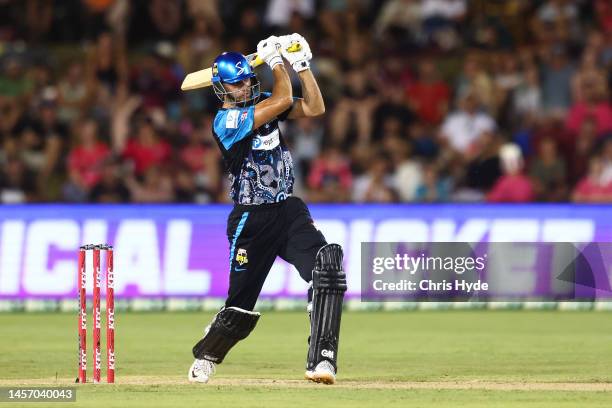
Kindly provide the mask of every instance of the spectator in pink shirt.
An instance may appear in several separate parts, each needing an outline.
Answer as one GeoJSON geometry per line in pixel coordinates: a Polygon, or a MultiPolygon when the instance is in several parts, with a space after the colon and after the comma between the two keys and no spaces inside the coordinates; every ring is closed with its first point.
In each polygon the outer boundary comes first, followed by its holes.
{"type": "Polygon", "coordinates": [[[585,100],[574,104],[569,111],[566,123],[566,127],[574,134],[578,133],[583,122],[589,118],[593,118],[596,124],[596,130],[598,135],[612,131],[612,107],[606,98],[606,89],[598,89],[595,82],[587,80],[583,82],[583,92],[585,100]]]}
{"type": "Polygon", "coordinates": [[[67,166],[69,177],[69,181],[64,187],[64,197],[70,201],[83,201],[93,186],[99,182],[102,176],[102,166],[104,162],[111,154],[109,147],[98,139],[97,131],[98,127],[95,121],[91,120],[87,120],[77,126],[79,144],[72,148],[69,153],[67,161],[67,166]]]}
{"type": "Polygon", "coordinates": [[[338,202],[347,201],[350,196],[350,191],[352,184],[352,176],[349,161],[337,146],[329,146],[321,156],[315,160],[308,177],[308,184],[311,190],[309,198],[314,201],[331,202],[338,202]]]}
{"type": "Polygon", "coordinates": [[[604,181],[602,176],[604,167],[601,158],[595,157],[589,162],[589,172],[577,185],[573,193],[573,201],[577,203],[591,203],[612,202],[612,183],[604,181]]]}
{"type": "Polygon", "coordinates": [[[154,126],[150,121],[146,120],[140,124],[136,138],[129,141],[122,155],[127,159],[133,161],[134,165],[134,169],[137,175],[142,175],[151,167],[167,163],[171,154],[171,148],[166,142],[160,139],[154,126]]]}
{"type": "Polygon", "coordinates": [[[516,144],[505,144],[500,150],[500,157],[502,169],[504,174],[499,178],[487,196],[487,202],[494,202],[519,203],[532,201],[534,197],[533,187],[530,179],[522,173],[523,167],[523,161],[520,149],[516,144]]]}

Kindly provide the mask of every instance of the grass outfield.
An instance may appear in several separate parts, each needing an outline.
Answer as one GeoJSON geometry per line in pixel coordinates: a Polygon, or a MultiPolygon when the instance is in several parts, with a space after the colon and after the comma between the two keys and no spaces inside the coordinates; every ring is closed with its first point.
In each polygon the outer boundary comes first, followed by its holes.
{"type": "MultiPolygon", "coordinates": [[[[499,406],[542,407],[612,407],[612,314],[601,312],[512,311],[421,311],[417,312],[362,312],[344,313],[341,340],[339,382],[334,386],[310,384],[302,380],[306,350],[307,318],[306,313],[286,312],[265,312],[254,333],[231,352],[209,385],[194,385],[186,383],[186,372],[192,361],[190,350],[212,315],[208,313],[126,313],[117,315],[116,351],[117,371],[115,385],[80,385],[77,389],[77,403],[64,404],[71,407],[174,407],[197,403],[216,403],[220,407],[288,407],[292,404],[343,407],[373,406],[398,407],[495,407],[499,406]]],[[[77,317],[73,314],[0,313],[0,385],[68,385],[76,378],[77,352],[77,317]]],[[[92,375],[91,328],[88,330],[88,380],[92,375]]]]}

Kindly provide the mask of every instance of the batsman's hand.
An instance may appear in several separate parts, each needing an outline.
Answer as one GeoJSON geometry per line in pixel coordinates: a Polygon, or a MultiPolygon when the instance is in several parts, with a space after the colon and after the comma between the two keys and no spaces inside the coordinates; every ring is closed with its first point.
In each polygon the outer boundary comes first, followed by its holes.
{"type": "Polygon", "coordinates": [[[277,36],[271,36],[259,42],[257,46],[257,55],[267,64],[268,64],[272,70],[276,65],[283,64],[282,58],[277,46],[279,42],[277,36]]]}
{"type": "Polygon", "coordinates": [[[278,38],[282,55],[290,64],[295,72],[300,72],[310,68],[310,60],[312,59],[312,55],[309,44],[304,37],[297,33],[292,33],[294,34],[283,36],[278,38]],[[288,51],[296,46],[298,44],[301,50],[292,52],[288,51]]]}

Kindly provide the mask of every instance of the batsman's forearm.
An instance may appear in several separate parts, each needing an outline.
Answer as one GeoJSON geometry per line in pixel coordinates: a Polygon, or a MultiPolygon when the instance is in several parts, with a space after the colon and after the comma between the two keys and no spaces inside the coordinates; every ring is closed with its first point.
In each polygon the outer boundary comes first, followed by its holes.
{"type": "Polygon", "coordinates": [[[323,98],[315,77],[310,69],[299,72],[298,75],[302,88],[303,96],[305,107],[308,111],[309,116],[314,116],[323,114],[325,111],[325,106],[323,98]]]}
{"type": "Polygon", "coordinates": [[[257,128],[262,125],[268,122],[290,108],[293,102],[292,95],[292,86],[288,75],[283,65],[279,64],[274,67],[273,72],[274,80],[272,96],[256,104],[254,112],[254,121],[253,128],[257,128]]]}
{"type": "Polygon", "coordinates": [[[277,101],[278,99],[278,103],[284,106],[284,109],[288,109],[292,103],[292,87],[290,79],[288,74],[283,64],[279,64],[274,67],[273,71],[273,76],[274,80],[272,94],[270,99],[277,101]]]}

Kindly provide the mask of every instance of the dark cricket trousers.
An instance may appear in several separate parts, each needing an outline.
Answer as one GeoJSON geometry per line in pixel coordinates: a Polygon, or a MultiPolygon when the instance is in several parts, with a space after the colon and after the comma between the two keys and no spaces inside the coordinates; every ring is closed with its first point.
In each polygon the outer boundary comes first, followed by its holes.
{"type": "Polygon", "coordinates": [[[226,307],[234,306],[247,310],[253,310],[266,278],[277,256],[294,265],[305,282],[311,282],[317,252],[326,242],[322,233],[315,228],[309,211],[304,202],[296,197],[290,197],[281,202],[261,205],[236,205],[228,217],[227,234],[230,246],[230,273],[228,297],[226,301],[226,307]]]}

